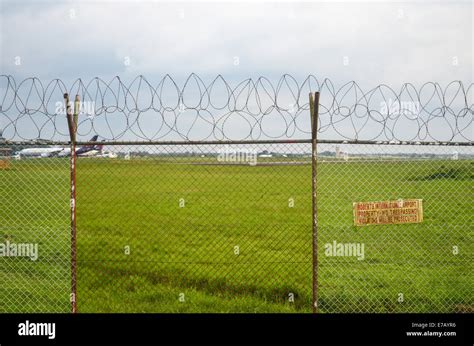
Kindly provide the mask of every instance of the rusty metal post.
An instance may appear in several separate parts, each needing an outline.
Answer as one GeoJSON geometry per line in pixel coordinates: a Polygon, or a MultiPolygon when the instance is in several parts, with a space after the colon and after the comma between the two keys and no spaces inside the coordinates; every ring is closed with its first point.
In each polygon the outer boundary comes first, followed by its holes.
{"type": "Polygon", "coordinates": [[[310,92],[309,99],[311,120],[311,124],[312,162],[312,226],[312,282],[313,304],[313,313],[318,313],[318,229],[317,206],[317,132],[319,109],[319,99],[320,93],[316,92],[314,95],[310,92]]]}
{"type": "Polygon", "coordinates": [[[74,116],[72,113],[69,101],[69,96],[66,92],[64,95],[68,125],[70,136],[70,195],[71,235],[70,233],[71,241],[71,295],[70,293],[71,308],[72,314],[77,312],[77,256],[76,235],[76,143],[77,121],[79,109],[79,95],[76,95],[74,106],[74,116]]]}

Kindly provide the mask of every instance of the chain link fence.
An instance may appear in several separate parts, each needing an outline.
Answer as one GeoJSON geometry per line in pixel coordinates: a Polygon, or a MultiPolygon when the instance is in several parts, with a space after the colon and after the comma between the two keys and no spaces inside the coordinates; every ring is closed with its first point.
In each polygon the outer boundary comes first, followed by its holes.
{"type": "Polygon", "coordinates": [[[177,312],[289,312],[311,310],[311,169],[307,144],[186,145],[110,146],[109,153],[118,156],[114,159],[79,159],[77,167],[78,213],[78,311],[177,312]]]}
{"type": "Polygon", "coordinates": [[[468,148],[429,146],[379,145],[319,144],[320,155],[318,163],[319,250],[320,256],[320,306],[323,311],[332,312],[460,312],[473,311],[473,279],[472,274],[473,252],[473,171],[472,150],[468,148]],[[400,206],[412,199],[422,199],[422,223],[384,224],[355,226],[353,202],[396,201],[400,206]]]}
{"type": "MultiPolygon", "coordinates": [[[[69,161],[58,158],[45,158],[40,160],[12,157],[12,146],[0,143],[0,150],[7,154],[1,158],[0,173],[0,238],[0,312],[70,312],[69,300],[71,291],[70,242],[69,207],[69,161]]],[[[23,149],[29,150],[31,146],[22,146],[23,149]]]]}
{"type": "Polygon", "coordinates": [[[274,86],[266,79],[248,80],[234,87],[220,76],[207,85],[195,74],[187,79],[182,88],[167,76],[155,88],[141,76],[128,85],[118,79],[109,83],[96,79],[87,84],[78,79],[71,89],[91,112],[78,114],[76,152],[67,140],[66,108],[60,106],[66,83],[55,79],[45,87],[35,78],[16,83],[11,76],[1,76],[0,145],[0,312],[70,312],[72,299],[80,312],[313,312],[472,312],[474,307],[472,268],[473,252],[473,194],[472,105],[468,101],[473,88],[454,82],[444,88],[430,82],[417,89],[407,84],[398,93],[382,85],[363,94],[355,82],[336,89],[328,79],[320,82],[311,76],[301,83],[286,75],[274,86]],[[321,92],[316,132],[311,135],[309,90],[321,92]],[[316,153],[310,137],[318,134],[316,153]],[[76,166],[72,165],[71,153],[76,156],[76,166]],[[215,93],[223,91],[217,103],[215,93]]]}

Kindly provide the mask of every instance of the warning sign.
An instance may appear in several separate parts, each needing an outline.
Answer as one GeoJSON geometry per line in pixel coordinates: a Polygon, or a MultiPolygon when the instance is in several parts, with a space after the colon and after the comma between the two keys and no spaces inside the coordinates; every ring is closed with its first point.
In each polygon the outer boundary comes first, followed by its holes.
{"type": "Polygon", "coordinates": [[[369,225],[392,224],[415,223],[419,223],[423,221],[423,216],[422,199],[413,199],[403,200],[401,199],[396,201],[366,202],[354,202],[353,207],[354,223],[356,226],[369,225]]]}

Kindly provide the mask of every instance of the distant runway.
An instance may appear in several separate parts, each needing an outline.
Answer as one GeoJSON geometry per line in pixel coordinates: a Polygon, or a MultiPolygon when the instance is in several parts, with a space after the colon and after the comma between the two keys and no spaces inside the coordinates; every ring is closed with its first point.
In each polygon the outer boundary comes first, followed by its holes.
{"type": "MultiPolygon", "coordinates": [[[[258,162],[255,164],[246,163],[242,162],[230,163],[232,162],[221,162],[213,163],[207,162],[197,163],[199,162],[188,163],[186,164],[195,165],[217,166],[282,166],[303,165],[310,165],[311,163],[310,161],[302,162],[298,161],[294,162],[284,161],[276,161],[274,162],[258,162]]],[[[185,164],[187,163],[182,163],[185,164]]]]}

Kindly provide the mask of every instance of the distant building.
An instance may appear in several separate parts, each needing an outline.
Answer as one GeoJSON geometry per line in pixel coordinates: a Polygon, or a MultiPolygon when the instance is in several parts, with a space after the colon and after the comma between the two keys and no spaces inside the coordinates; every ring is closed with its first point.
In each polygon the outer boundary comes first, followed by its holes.
{"type": "Polygon", "coordinates": [[[336,146],[335,151],[336,149],[336,158],[341,158],[345,160],[346,161],[347,161],[349,157],[347,152],[342,151],[339,146],[336,146]]]}
{"type": "Polygon", "coordinates": [[[273,157],[273,154],[266,150],[262,150],[264,151],[260,152],[257,156],[261,158],[269,158],[273,157]]]}
{"type": "Polygon", "coordinates": [[[6,140],[3,136],[3,130],[0,129],[0,143],[7,141],[6,140]]]}

